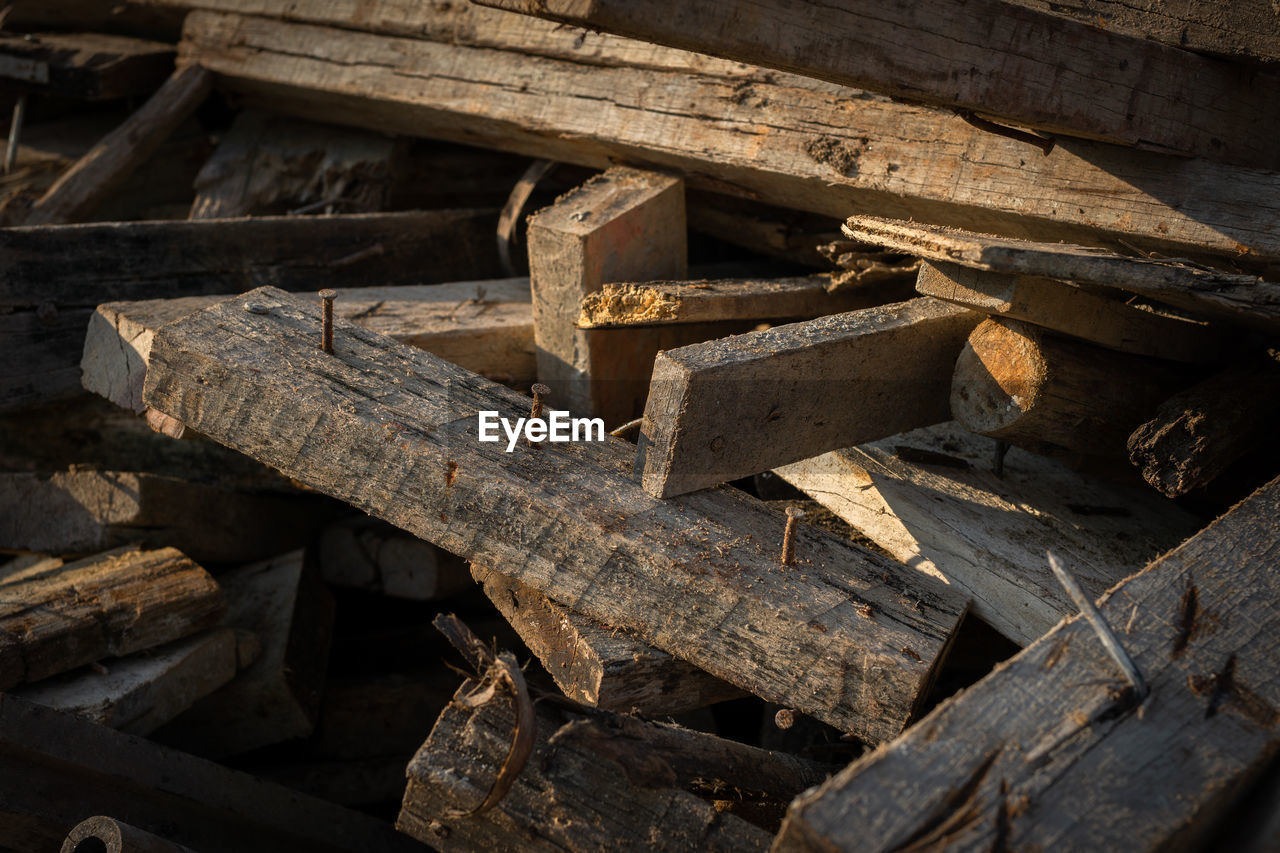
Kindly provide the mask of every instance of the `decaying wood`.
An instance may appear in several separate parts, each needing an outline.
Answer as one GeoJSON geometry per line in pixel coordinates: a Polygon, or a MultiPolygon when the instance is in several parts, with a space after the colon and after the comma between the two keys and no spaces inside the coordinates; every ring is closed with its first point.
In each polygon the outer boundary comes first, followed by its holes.
{"type": "Polygon", "coordinates": [[[1129,436],[1127,444],[1130,459],[1141,471],[1146,481],[1168,497],[1178,497],[1211,482],[1236,460],[1274,435],[1275,416],[1280,412],[1280,376],[1273,361],[1264,360],[1234,366],[1212,376],[1160,404],[1152,419],[1142,424],[1129,436]]]}
{"type": "Polygon", "coordinates": [[[40,225],[74,222],[85,218],[97,204],[156,150],[176,127],[184,121],[204,100],[212,88],[212,75],[198,66],[188,65],[174,73],[136,113],[105,137],[70,169],[61,176],[33,206],[25,224],[40,225]]]}
{"type": "Polygon", "coordinates": [[[3,34],[0,38],[0,87],[87,100],[105,100],[146,95],[157,89],[172,72],[175,52],[173,45],[122,36],[88,32],[74,33],[3,34]]]}
{"type": "Polygon", "coordinates": [[[512,420],[529,415],[529,399],[431,356],[341,321],[335,321],[335,353],[329,356],[313,345],[317,310],[279,290],[263,288],[250,295],[272,307],[267,316],[243,311],[237,298],[162,328],[154,340],[144,401],[190,427],[473,562],[495,567],[582,614],[622,629],[747,691],[797,709],[872,741],[897,733],[911,714],[964,610],[963,602],[943,586],[821,530],[801,530],[796,568],[779,573],[777,544],[783,517],[744,494],[726,488],[664,502],[649,497],[630,478],[632,445],[620,439],[514,447],[478,441],[477,410],[492,410],[512,420]]]}
{"type": "Polygon", "coordinates": [[[1225,272],[1175,258],[1129,257],[1085,246],[1035,242],[868,216],[850,218],[843,229],[852,238],[918,255],[929,261],[947,262],[989,272],[1052,278],[1077,283],[1105,285],[1145,296],[1193,312],[1271,331],[1280,330],[1280,286],[1254,276],[1225,272]]]}
{"type": "Polygon", "coordinates": [[[135,734],[145,735],[187,709],[197,700],[230,681],[236,674],[238,666],[237,637],[233,630],[222,628],[107,662],[101,671],[91,669],[79,670],[23,686],[12,691],[26,700],[41,705],[78,714],[101,724],[135,734]]]}
{"type": "Polygon", "coordinates": [[[1056,279],[988,272],[946,262],[935,262],[922,266],[916,284],[917,292],[984,312],[1023,321],[1122,352],[1188,362],[1206,362],[1220,357],[1228,345],[1228,336],[1220,327],[1179,316],[1157,305],[1134,305],[1117,291],[1084,289],[1056,279]]]}
{"type": "Polygon", "coordinates": [[[796,320],[844,312],[892,301],[902,287],[843,289],[830,294],[831,275],[821,275],[776,279],[624,283],[607,284],[583,297],[576,327],[583,329],[663,325],[731,320],[796,320]]]}
{"type": "Polygon", "coordinates": [[[196,560],[218,562],[256,559],[303,544],[331,511],[279,495],[250,494],[221,486],[144,473],[83,470],[69,470],[52,473],[0,473],[0,550],[35,551],[63,554],[83,554],[134,542],[156,546],[172,544],[196,560]]]}
{"type": "Polygon", "coordinates": [[[464,562],[426,542],[375,519],[362,517],[338,522],[324,529],[317,543],[318,559],[321,575],[327,583],[337,586],[365,589],[393,597],[424,601],[438,600],[473,587],[471,576],[464,562]]]}
{"type": "Polygon", "coordinates": [[[282,213],[317,204],[347,213],[375,212],[384,209],[390,196],[395,168],[401,151],[391,138],[361,131],[282,118],[254,111],[240,113],[196,178],[197,197],[191,209],[190,219],[231,218],[253,214],[282,213]]]}
{"type": "Polygon", "coordinates": [[[1160,402],[1195,377],[1176,363],[1136,356],[1120,354],[1043,330],[1034,325],[993,317],[980,323],[973,331],[955,363],[950,409],[958,421],[970,431],[1031,449],[1060,448],[1089,456],[1123,456],[1126,440],[1135,427],[1152,416],[1160,402]]]}
{"type": "Polygon", "coordinates": [[[1272,139],[1280,126],[1258,123],[1255,113],[1268,110],[1280,90],[1280,77],[1253,69],[1240,69],[1164,45],[1111,32],[997,0],[941,0],[890,7],[870,0],[848,0],[837,6],[812,0],[730,0],[675,9],[659,0],[592,0],[480,0],[483,4],[661,44],[781,69],[902,99],[980,113],[1043,130],[1195,156],[1208,156],[1267,169],[1279,165],[1272,139]]]}
{"type": "Polygon", "coordinates": [[[277,853],[281,850],[356,851],[421,851],[421,845],[395,832],[385,821],[321,801],[133,735],[119,732],[72,715],[37,706],[7,693],[0,695],[0,787],[6,792],[0,800],[0,840],[14,850],[55,850],[84,815],[108,815],[203,853],[277,853]]]}
{"type": "MultiPolygon", "coordinates": [[[[334,314],[429,352],[484,376],[512,384],[532,382],[536,376],[533,321],[528,278],[335,290],[334,314]]],[[[142,393],[152,339],[157,328],[229,297],[222,295],[100,304],[89,321],[81,364],[83,387],[138,413],[143,412],[142,393]]],[[[319,296],[313,293],[308,297],[318,304],[319,296]]]]}
{"type": "Polygon", "coordinates": [[[122,549],[86,558],[34,576],[4,584],[0,612],[0,688],[7,689],[23,682],[37,681],[110,656],[125,655],[168,642],[211,627],[221,615],[225,605],[218,583],[203,569],[174,548],[149,551],[122,549]]]}
{"type": "Polygon", "coordinates": [[[972,598],[972,612],[1013,641],[1027,646],[1076,609],[1049,571],[1042,555],[1050,548],[1061,556],[1086,592],[1095,597],[1194,533],[1198,526],[1195,519],[1171,503],[1140,488],[1125,488],[1088,479],[1053,460],[1014,448],[1005,456],[1001,477],[992,472],[993,442],[946,423],[786,465],[776,471],[909,567],[943,578],[972,598]]]}
{"type": "Polygon", "coordinates": [[[204,698],[155,734],[157,740],[189,751],[214,758],[241,753],[260,746],[310,734],[316,722],[327,663],[334,612],[334,601],[318,576],[304,567],[301,550],[221,575],[219,579],[226,596],[228,607],[222,625],[256,633],[261,653],[235,680],[204,698]]]}
{"type": "Polygon", "coordinates": [[[334,29],[199,11],[188,16],[181,56],[215,70],[222,84],[253,103],[300,117],[482,145],[604,169],[618,159],[682,172],[692,186],[839,217],[860,211],[1038,239],[1084,242],[1117,237],[1163,252],[1209,251],[1267,259],[1280,256],[1280,233],[1257,206],[1275,195],[1280,175],[1218,164],[1204,158],[1178,158],[1081,140],[1061,141],[1047,157],[1026,143],[972,127],[957,115],[872,98],[858,90],[565,28],[534,28],[526,17],[498,28],[461,28],[455,40],[428,41],[436,8],[423,4],[369,4],[267,3],[283,16],[332,22],[334,29]],[[351,32],[352,19],[372,29],[395,17],[421,27],[412,39],[351,32]]]}
{"type": "Polygon", "coordinates": [[[948,376],[966,337],[980,318],[976,313],[924,297],[905,302],[846,313],[663,352],[655,363],[635,464],[648,494],[665,498],[746,476],[841,447],[877,439],[947,419],[948,376]]]}
{"type": "Polygon", "coordinates": [[[78,823],[69,833],[61,848],[61,853],[92,853],[97,850],[103,853],[195,853],[191,848],[173,843],[162,837],[106,816],[94,816],[78,823]]]}
{"type": "Polygon", "coordinates": [[[1193,538],[1113,589],[1100,608],[1152,691],[1141,707],[1086,619],[1068,620],[970,689],[943,704],[892,745],[862,759],[793,804],[775,850],[991,849],[1198,849],[1214,820],[1274,755],[1280,686],[1274,678],[1280,619],[1273,605],[1280,581],[1273,569],[1280,552],[1274,521],[1280,509],[1280,481],[1272,481],[1193,538]]]}
{"type": "Polygon", "coordinates": [[[473,565],[472,571],[491,600],[541,662],[563,692],[572,699],[601,709],[657,716],[681,713],[744,695],[742,691],[685,662],[638,640],[627,631],[613,630],[560,605],[535,590],[507,576],[473,565]]]}

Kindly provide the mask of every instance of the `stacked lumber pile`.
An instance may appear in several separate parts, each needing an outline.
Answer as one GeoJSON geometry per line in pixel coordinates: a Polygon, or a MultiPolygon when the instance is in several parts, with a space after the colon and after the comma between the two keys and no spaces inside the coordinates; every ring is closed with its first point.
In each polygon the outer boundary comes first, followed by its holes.
{"type": "Polygon", "coordinates": [[[609,850],[1277,849],[1280,790],[1280,462],[1271,427],[1280,409],[1280,17],[1269,3],[953,0],[908,4],[758,0],[679,5],[638,0],[151,0],[18,0],[0,19],[0,107],[11,113],[0,205],[0,850],[609,850]]]}

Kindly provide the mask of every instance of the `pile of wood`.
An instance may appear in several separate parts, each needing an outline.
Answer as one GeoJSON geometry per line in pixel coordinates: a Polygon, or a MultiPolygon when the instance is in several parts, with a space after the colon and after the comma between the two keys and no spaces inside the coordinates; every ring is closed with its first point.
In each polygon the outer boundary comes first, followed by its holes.
{"type": "Polygon", "coordinates": [[[1280,843],[1280,573],[1280,458],[1271,437],[1280,402],[1280,17],[1268,3],[943,0],[929,2],[446,0],[17,0],[0,19],[0,106],[11,114],[0,202],[0,850],[609,850],[1275,849],[1280,843]],[[565,412],[588,427],[581,441],[485,434],[483,412],[514,425],[565,412]]]}

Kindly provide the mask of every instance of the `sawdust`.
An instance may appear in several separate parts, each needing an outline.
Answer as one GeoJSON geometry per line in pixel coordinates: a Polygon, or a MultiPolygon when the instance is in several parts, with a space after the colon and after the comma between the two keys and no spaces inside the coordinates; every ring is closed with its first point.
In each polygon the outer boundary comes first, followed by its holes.
{"type": "Polygon", "coordinates": [[[606,285],[599,291],[588,294],[583,299],[580,316],[577,325],[581,328],[591,328],[624,325],[645,325],[675,318],[680,304],[676,297],[651,288],[632,284],[606,285]]]}

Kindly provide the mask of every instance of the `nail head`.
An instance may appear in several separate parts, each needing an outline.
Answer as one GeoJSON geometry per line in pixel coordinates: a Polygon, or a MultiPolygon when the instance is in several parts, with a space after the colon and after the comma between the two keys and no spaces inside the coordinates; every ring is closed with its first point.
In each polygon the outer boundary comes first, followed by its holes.
{"type": "Polygon", "coordinates": [[[270,313],[270,306],[264,303],[249,301],[244,303],[243,304],[243,309],[253,314],[264,315],[270,313]]]}
{"type": "Polygon", "coordinates": [[[334,299],[336,296],[336,291],[332,289],[324,289],[319,291],[320,298],[325,299],[334,299]]]}

